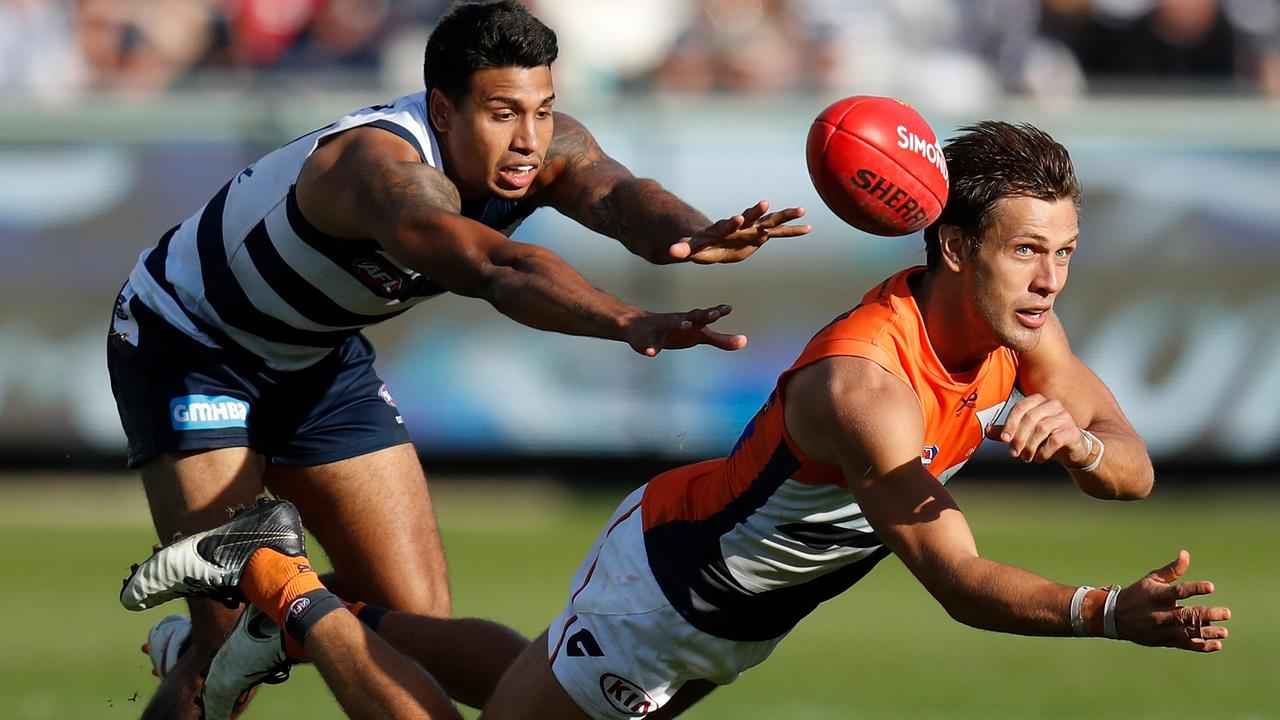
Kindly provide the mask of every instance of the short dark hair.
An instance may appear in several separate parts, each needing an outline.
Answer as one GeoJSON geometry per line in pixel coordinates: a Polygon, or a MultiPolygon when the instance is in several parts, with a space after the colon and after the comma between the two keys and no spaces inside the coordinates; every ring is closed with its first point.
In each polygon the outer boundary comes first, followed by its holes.
{"type": "Polygon", "coordinates": [[[441,19],[429,37],[424,54],[424,82],[427,90],[440,89],[448,98],[456,100],[469,90],[471,77],[476,71],[492,68],[516,67],[531,68],[553,64],[558,54],[556,35],[517,0],[499,0],[492,2],[459,2],[441,19]]]}
{"type": "Polygon", "coordinates": [[[976,251],[983,235],[992,224],[995,204],[1005,197],[1030,197],[1047,201],[1069,198],[1078,206],[1081,190],[1068,151],[1045,132],[1029,124],[1014,124],[997,121],[984,121],[964,128],[943,146],[951,182],[948,201],[939,218],[924,230],[927,264],[930,270],[936,270],[940,261],[939,227],[944,224],[958,227],[969,241],[970,248],[976,251]]]}

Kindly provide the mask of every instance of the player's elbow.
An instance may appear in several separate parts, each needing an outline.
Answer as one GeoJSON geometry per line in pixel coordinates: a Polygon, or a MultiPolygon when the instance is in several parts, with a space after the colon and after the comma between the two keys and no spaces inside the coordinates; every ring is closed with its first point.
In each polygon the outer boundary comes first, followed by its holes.
{"type": "Polygon", "coordinates": [[[973,625],[973,611],[974,604],[971,598],[954,586],[931,589],[931,594],[951,618],[965,625],[973,625]]]}
{"type": "Polygon", "coordinates": [[[980,627],[981,612],[988,599],[986,594],[994,584],[986,572],[987,563],[974,552],[940,566],[933,572],[920,577],[927,590],[952,619],[966,625],[980,627]]]}
{"type": "Polygon", "coordinates": [[[1117,499],[1129,501],[1145,499],[1150,495],[1154,487],[1154,473],[1148,465],[1147,470],[1139,476],[1134,478],[1127,486],[1122,489],[1117,499]]]}
{"type": "Polygon", "coordinates": [[[483,298],[500,311],[517,301],[526,289],[531,279],[545,274],[540,269],[546,265],[547,256],[552,255],[550,251],[535,245],[511,242],[502,246],[478,264],[478,271],[476,275],[476,295],[483,298]]]}

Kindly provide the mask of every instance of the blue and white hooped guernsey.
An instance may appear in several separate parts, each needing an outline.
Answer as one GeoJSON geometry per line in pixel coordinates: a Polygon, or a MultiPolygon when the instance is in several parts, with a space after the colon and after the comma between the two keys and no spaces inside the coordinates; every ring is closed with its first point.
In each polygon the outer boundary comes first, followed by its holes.
{"type": "MultiPolygon", "coordinates": [[[[239,347],[261,358],[273,369],[294,370],[310,366],[363,328],[395,316],[445,290],[429,278],[393,259],[376,241],[333,238],[319,231],[301,215],[293,189],[302,167],[324,138],[355,127],[368,126],[390,131],[415,146],[423,162],[443,171],[442,154],[426,117],[423,91],[351,113],[334,123],[307,134],[265,155],[223,186],[202,209],[163,236],[158,245],[142,253],[123,290],[125,300],[135,297],[184,334],[210,347],[239,347]]],[[[473,218],[509,235],[530,210],[529,204],[494,198],[475,212],[473,218]]]]}

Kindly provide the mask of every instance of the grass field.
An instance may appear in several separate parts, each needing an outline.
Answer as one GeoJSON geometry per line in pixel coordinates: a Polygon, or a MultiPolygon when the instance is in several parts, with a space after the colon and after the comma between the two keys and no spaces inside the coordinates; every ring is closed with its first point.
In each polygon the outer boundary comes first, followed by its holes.
{"type": "MultiPolygon", "coordinates": [[[[1227,650],[1210,657],[1097,640],[1023,638],[979,632],[952,622],[895,560],[888,560],[862,583],[803,622],[764,665],[718,692],[686,716],[693,718],[985,718],[1280,718],[1280,571],[1280,488],[1234,486],[1212,477],[1199,486],[1164,486],[1148,501],[1131,504],[1092,502],[1063,483],[1040,486],[983,484],[961,479],[953,486],[985,556],[1036,570],[1067,583],[1128,583],[1185,547],[1193,553],[1191,575],[1216,581],[1219,600],[1235,611],[1227,650]]],[[[144,557],[153,538],[139,487],[125,477],[0,479],[0,578],[3,627],[0,644],[0,719],[135,718],[156,684],[138,647],[148,627],[167,612],[127,613],[115,598],[128,563],[144,557]]],[[[621,492],[585,497],[540,484],[441,480],[433,486],[449,557],[458,614],[500,618],[532,636],[557,614],[570,575],[621,492]]],[[[342,716],[312,668],[303,667],[288,684],[262,691],[247,718],[337,718],[342,716]]]]}

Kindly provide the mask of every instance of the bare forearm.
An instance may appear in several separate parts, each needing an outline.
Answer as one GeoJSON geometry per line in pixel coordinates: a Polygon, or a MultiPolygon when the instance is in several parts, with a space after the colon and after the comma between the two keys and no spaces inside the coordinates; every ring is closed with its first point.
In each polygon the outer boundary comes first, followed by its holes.
{"type": "Polygon", "coordinates": [[[669,247],[681,238],[689,236],[710,224],[708,218],[653,180],[641,178],[632,178],[620,182],[591,205],[590,212],[591,224],[594,229],[618,240],[633,253],[655,264],[676,262],[669,254],[669,247]]]}
{"type": "Polygon", "coordinates": [[[335,612],[320,620],[306,641],[306,650],[348,716],[354,718],[381,719],[385,718],[435,720],[460,720],[461,716],[434,680],[412,660],[396,651],[383,640],[367,630],[355,617],[345,612],[335,612]]]}
{"type": "Polygon", "coordinates": [[[1141,438],[1126,427],[1117,427],[1115,423],[1097,422],[1087,428],[1105,447],[1105,451],[1100,447],[1096,447],[1088,459],[1088,463],[1093,463],[1101,452],[1102,460],[1091,473],[1068,468],[1077,486],[1088,495],[1102,499],[1133,500],[1145,498],[1151,492],[1154,482],[1154,471],[1146,448],[1141,438]]]}
{"type": "Polygon", "coordinates": [[[554,254],[539,247],[514,243],[496,257],[483,297],[505,315],[529,327],[568,334],[616,340],[624,340],[626,324],[644,312],[595,287],[554,254]]]}
{"type": "Polygon", "coordinates": [[[981,629],[1023,635],[1046,636],[1066,636],[1072,634],[1068,613],[1070,598],[1076,588],[1055,583],[1031,572],[976,556],[948,573],[953,579],[946,588],[933,592],[953,618],[967,625],[981,629]]]}

